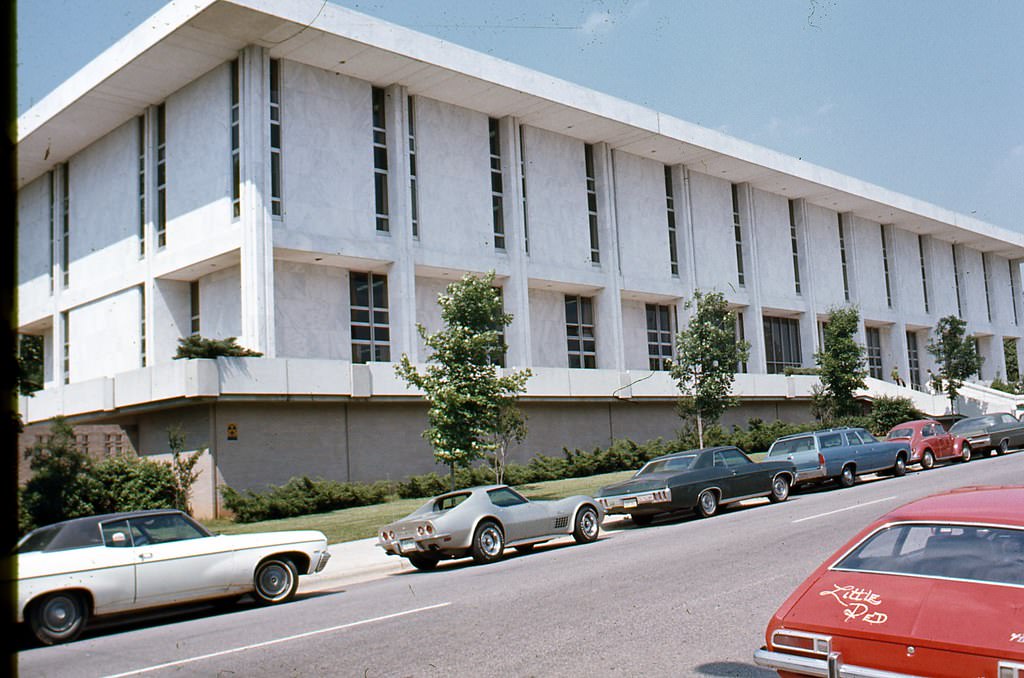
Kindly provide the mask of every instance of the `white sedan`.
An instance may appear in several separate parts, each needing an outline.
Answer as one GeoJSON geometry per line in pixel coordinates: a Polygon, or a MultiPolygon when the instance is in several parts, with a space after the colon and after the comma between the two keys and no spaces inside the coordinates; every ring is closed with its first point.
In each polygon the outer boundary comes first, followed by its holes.
{"type": "Polygon", "coordinates": [[[289,531],[215,536],[183,512],[172,510],[153,510],[78,518],[36,529],[23,537],[15,550],[17,562],[18,622],[27,621],[37,639],[47,645],[76,639],[91,617],[201,600],[238,598],[249,592],[261,604],[281,603],[295,596],[299,576],[322,571],[330,556],[325,535],[318,531],[289,531]]]}

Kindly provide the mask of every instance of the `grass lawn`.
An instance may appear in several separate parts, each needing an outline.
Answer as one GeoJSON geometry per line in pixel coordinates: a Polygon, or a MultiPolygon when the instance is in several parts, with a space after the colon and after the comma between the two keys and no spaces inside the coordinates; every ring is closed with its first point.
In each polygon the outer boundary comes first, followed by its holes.
{"type": "MultiPolygon", "coordinates": [[[[351,508],[325,513],[243,524],[236,523],[223,519],[201,521],[212,531],[232,534],[283,530],[315,529],[322,531],[330,544],[375,536],[382,526],[410,513],[424,503],[425,499],[397,499],[384,504],[351,508]]],[[[636,471],[623,471],[586,477],[543,482],[525,485],[516,488],[530,499],[557,499],[579,494],[593,495],[599,487],[631,477],[636,471]]]]}

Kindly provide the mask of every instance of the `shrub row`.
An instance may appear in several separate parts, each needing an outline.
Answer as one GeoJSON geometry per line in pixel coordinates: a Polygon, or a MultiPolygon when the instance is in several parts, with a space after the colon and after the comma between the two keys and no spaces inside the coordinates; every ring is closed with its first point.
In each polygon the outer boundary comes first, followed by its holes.
{"type": "Polygon", "coordinates": [[[313,480],[307,477],[294,477],[282,486],[272,486],[265,492],[255,492],[251,490],[239,492],[227,486],[221,486],[221,492],[225,507],[233,513],[235,522],[251,522],[324,512],[346,508],[381,503],[387,500],[393,493],[392,485],[385,481],[370,483],[349,483],[321,479],[313,480]]]}

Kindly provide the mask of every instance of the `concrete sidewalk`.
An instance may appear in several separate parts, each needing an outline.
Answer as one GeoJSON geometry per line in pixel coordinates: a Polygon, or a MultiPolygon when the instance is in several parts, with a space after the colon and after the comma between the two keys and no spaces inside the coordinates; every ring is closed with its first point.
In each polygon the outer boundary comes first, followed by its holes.
{"type": "MultiPolygon", "coordinates": [[[[398,573],[415,569],[406,558],[386,555],[383,549],[377,546],[377,538],[364,539],[328,545],[331,558],[323,571],[317,574],[300,578],[299,593],[307,593],[332,590],[356,583],[374,580],[398,573]]],[[[606,516],[602,524],[602,532],[607,536],[605,528],[616,523],[629,520],[629,516],[606,516]]],[[[547,543],[556,543],[573,537],[568,536],[547,543]]]]}

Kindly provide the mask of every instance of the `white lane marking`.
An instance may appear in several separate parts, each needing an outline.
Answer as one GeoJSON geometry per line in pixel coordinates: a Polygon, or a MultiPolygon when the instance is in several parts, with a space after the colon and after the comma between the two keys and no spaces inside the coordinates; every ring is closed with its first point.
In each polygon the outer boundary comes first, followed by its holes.
{"type": "Polygon", "coordinates": [[[874,504],[892,500],[897,498],[897,496],[891,496],[880,499],[842,508],[827,512],[802,518],[792,521],[793,524],[798,523],[854,509],[874,504]]]}
{"type": "Polygon", "coordinates": [[[108,675],[104,678],[122,678],[187,664],[230,654],[277,644],[381,621],[430,610],[442,608],[451,605],[451,601],[439,604],[433,605],[354,622],[285,637],[198,656],[152,666],[117,674],[108,675]]]}

